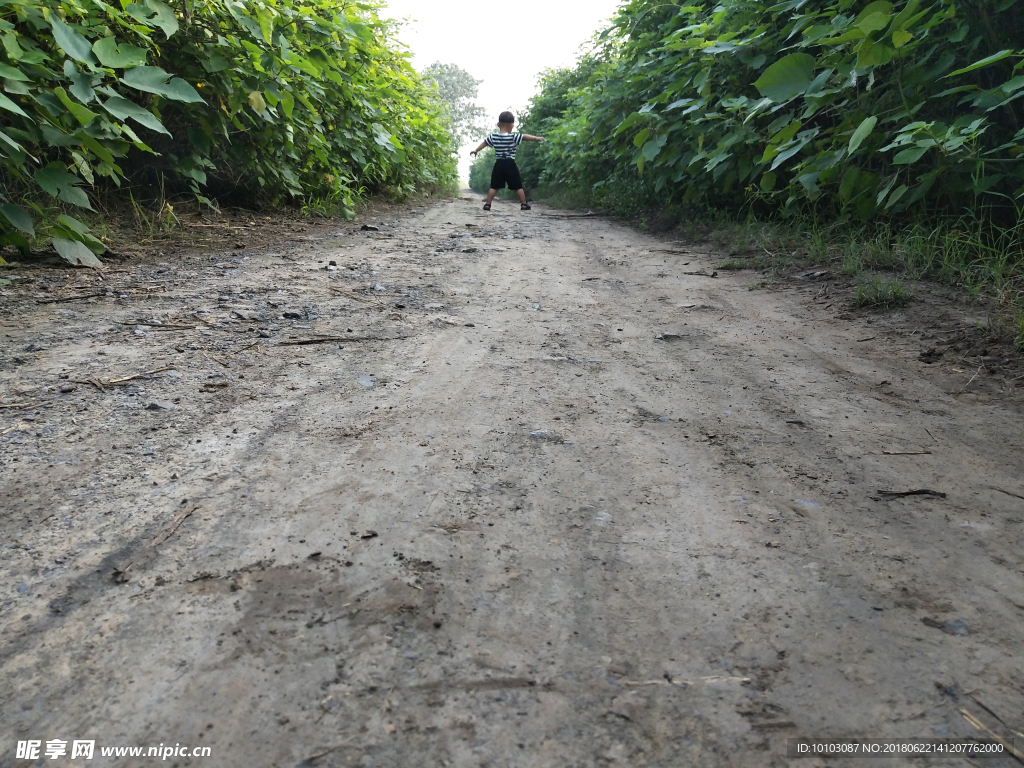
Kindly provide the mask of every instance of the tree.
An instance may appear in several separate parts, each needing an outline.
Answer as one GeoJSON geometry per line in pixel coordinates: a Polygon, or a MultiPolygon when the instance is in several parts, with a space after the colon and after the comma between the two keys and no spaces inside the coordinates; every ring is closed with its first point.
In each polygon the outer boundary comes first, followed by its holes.
{"type": "Polygon", "coordinates": [[[476,80],[466,71],[453,64],[444,64],[439,61],[427,67],[422,74],[425,78],[435,83],[440,97],[448,113],[450,120],[449,131],[454,149],[460,147],[467,139],[476,134],[486,132],[479,122],[485,113],[484,109],[476,105],[473,101],[477,95],[478,86],[482,81],[476,80]]]}

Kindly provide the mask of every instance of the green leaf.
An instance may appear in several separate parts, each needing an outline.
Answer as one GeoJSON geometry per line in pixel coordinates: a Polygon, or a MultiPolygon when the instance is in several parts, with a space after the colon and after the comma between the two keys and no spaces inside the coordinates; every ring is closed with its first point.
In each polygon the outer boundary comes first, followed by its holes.
{"type": "Polygon", "coordinates": [[[179,25],[172,9],[160,0],[145,0],[145,4],[131,3],[125,6],[125,12],[137,20],[147,25],[159,27],[168,39],[179,30],[179,25]]]}
{"type": "Polygon", "coordinates": [[[92,210],[91,205],[85,192],[75,186],[82,181],[76,176],[67,172],[62,164],[54,162],[36,172],[34,178],[38,185],[53,197],[57,197],[63,201],[76,206],[92,210]]]}
{"type": "Polygon", "coordinates": [[[913,35],[910,33],[903,30],[897,30],[892,33],[892,39],[894,47],[897,49],[901,48],[913,39],[913,35]]]}
{"type": "Polygon", "coordinates": [[[25,153],[25,148],[10,136],[2,131],[0,131],[0,142],[8,146],[7,152],[8,154],[25,153]]]}
{"type": "Polygon", "coordinates": [[[868,44],[870,41],[866,41],[858,48],[858,56],[856,65],[858,69],[884,65],[890,62],[896,50],[891,46],[881,43],[868,44]]]}
{"type": "Polygon", "coordinates": [[[179,24],[172,8],[160,0],[145,0],[145,5],[155,12],[155,16],[150,19],[150,23],[159,27],[164,33],[167,39],[173,36],[179,29],[179,24]]]}
{"type": "Polygon", "coordinates": [[[667,136],[661,136],[656,139],[652,139],[646,142],[641,150],[642,154],[646,161],[651,162],[659,153],[666,142],[667,136]]]}
{"type": "Polygon", "coordinates": [[[58,217],[58,222],[77,234],[83,235],[88,234],[89,230],[88,226],[79,220],[66,214],[63,214],[58,217]]]}
{"type": "Polygon", "coordinates": [[[271,10],[264,8],[258,8],[256,12],[257,19],[264,39],[269,45],[272,41],[272,37],[274,24],[274,15],[271,10]]]}
{"type": "Polygon", "coordinates": [[[101,268],[103,264],[86,245],[79,241],[54,236],[52,243],[53,247],[61,257],[73,265],[80,265],[95,268],[101,268]]]}
{"type": "Polygon", "coordinates": [[[901,165],[912,164],[918,160],[928,151],[929,147],[922,147],[916,146],[904,150],[896,154],[893,160],[893,164],[901,165]]]}
{"type": "Polygon", "coordinates": [[[890,13],[885,13],[877,12],[868,15],[861,20],[857,22],[856,26],[867,34],[883,29],[888,25],[890,18],[890,13]]]}
{"type": "Polygon", "coordinates": [[[848,169],[845,173],[840,184],[839,193],[840,199],[844,204],[850,200],[859,176],[859,167],[853,166],[848,169]]]}
{"type": "Polygon", "coordinates": [[[88,125],[99,115],[71,100],[63,88],[54,88],[54,93],[65,107],[76,119],[84,127],[88,125]]]}
{"type": "Polygon", "coordinates": [[[95,42],[92,49],[99,61],[104,67],[122,69],[138,66],[145,64],[147,57],[147,50],[125,43],[119,45],[114,37],[103,37],[95,42]]]}
{"type": "Polygon", "coordinates": [[[295,100],[291,93],[283,92],[280,103],[286,117],[290,119],[292,116],[295,100]]]}
{"type": "Polygon", "coordinates": [[[20,70],[9,65],[0,63],[0,78],[22,82],[29,82],[31,79],[20,70]]]}
{"type": "Polygon", "coordinates": [[[887,0],[876,0],[865,7],[858,15],[855,22],[858,26],[863,21],[869,17],[876,14],[891,15],[893,8],[893,4],[887,0]]]}
{"type": "Polygon", "coordinates": [[[6,96],[0,93],[0,108],[14,113],[27,118],[29,117],[18,105],[6,96]]]}
{"type": "Polygon", "coordinates": [[[58,216],[57,224],[55,228],[57,237],[80,242],[95,254],[102,254],[106,249],[102,242],[91,234],[88,226],[79,220],[66,214],[58,216]]]}
{"type": "Polygon", "coordinates": [[[777,179],[777,174],[769,171],[762,175],[760,182],[761,189],[766,192],[771,192],[775,187],[777,179]]]}
{"type": "Polygon", "coordinates": [[[110,97],[102,106],[112,115],[122,121],[130,118],[141,125],[150,129],[170,136],[171,134],[153,114],[141,106],[121,97],[110,97]]]}
{"type": "Polygon", "coordinates": [[[887,209],[893,206],[906,192],[908,188],[905,184],[902,184],[895,189],[886,204],[887,209]]]}
{"type": "Polygon", "coordinates": [[[855,131],[850,140],[849,147],[849,154],[853,154],[870,134],[873,130],[877,122],[877,116],[871,116],[864,119],[855,131]]]}
{"type": "Polygon", "coordinates": [[[813,73],[816,62],[812,56],[804,53],[794,53],[786,56],[768,67],[754,85],[764,97],[768,98],[775,102],[783,102],[801,94],[806,90],[813,78],[813,73]]]}
{"type": "Polygon", "coordinates": [[[982,59],[969,66],[950,73],[941,79],[944,79],[962,74],[976,70],[1002,60],[1015,54],[1013,50],[1007,49],[982,59]]]}
{"type": "Polygon", "coordinates": [[[30,237],[34,237],[35,233],[32,221],[27,211],[20,206],[10,203],[0,204],[0,215],[4,216],[10,224],[30,237]]]}
{"type": "Polygon", "coordinates": [[[125,71],[121,79],[124,84],[142,91],[161,95],[173,100],[189,103],[206,103],[193,87],[181,78],[172,78],[169,83],[167,80],[172,76],[161,68],[152,66],[138,66],[125,71]]]}
{"type": "Polygon", "coordinates": [[[96,64],[95,58],[92,53],[92,46],[86,38],[59,19],[52,12],[50,18],[54,39],[63,51],[73,59],[83,63],[96,64]]]}

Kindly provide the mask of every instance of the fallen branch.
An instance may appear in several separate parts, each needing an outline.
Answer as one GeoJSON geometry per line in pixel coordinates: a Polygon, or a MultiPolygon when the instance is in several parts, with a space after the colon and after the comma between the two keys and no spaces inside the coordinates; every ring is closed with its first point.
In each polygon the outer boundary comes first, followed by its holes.
{"type": "Polygon", "coordinates": [[[157,373],[178,368],[174,365],[163,366],[163,367],[140,373],[132,375],[111,379],[107,383],[107,385],[125,382],[157,373]]]}
{"type": "Polygon", "coordinates": [[[718,272],[716,271],[709,273],[703,270],[696,271],[685,271],[680,274],[692,276],[700,276],[712,278],[718,278],[718,272]]]}
{"type": "Polygon", "coordinates": [[[960,711],[965,720],[975,728],[986,733],[1005,748],[1007,752],[1024,765],[1024,753],[1017,749],[1009,742],[990,729],[973,716],[967,710],[961,709],[960,711]]]}
{"type": "Polygon", "coordinates": [[[357,296],[349,291],[335,286],[330,286],[328,288],[334,292],[362,303],[373,303],[375,299],[357,296]]]}
{"type": "Polygon", "coordinates": [[[192,506],[178,513],[168,526],[155,537],[147,546],[150,548],[157,546],[165,541],[173,535],[185,520],[195,512],[199,507],[199,505],[192,505],[192,506]]]}
{"type": "Polygon", "coordinates": [[[199,350],[202,355],[212,361],[213,361],[226,368],[230,367],[227,363],[207,353],[203,350],[199,350]]]}
{"type": "Polygon", "coordinates": [[[86,294],[77,296],[43,300],[37,300],[36,304],[46,304],[61,303],[79,300],[96,297],[102,297],[107,295],[105,291],[103,292],[86,294]]]}
{"type": "Polygon", "coordinates": [[[993,486],[992,489],[1007,495],[1020,499],[1024,500],[1024,495],[1023,495],[1006,490],[1005,489],[993,486]]]}
{"type": "Polygon", "coordinates": [[[906,491],[900,491],[882,490],[880,489],[875,492],[885,496],[896,497],[903,497],[915,495],[926,495],[935,496],[941,498],[946,498],[947,494],[929,489],[917,489],[906,491]]]}
{"type": "Polygon", "coordinates": [[[136,562],[172,536],[186,519],[201,505],[193,505],[176,514],[172,521],[147,544],[135,553],[135,558],[124,565],[116,567],[112,573],[113,580],[118,583],[127,583],[130,579],[128,573],[136,562]]]}
{"type": "Polygon", "coordinates": [[[928,450],[908,451],[892,451],[884,450],[881,452],[885,455],[922,455],[931,454],[932,452],[928,450]]]}
{"type": "Polygon", "coordinates": [[[134,322],[136,321],[120,322],[116,323],[127,326],[143,326],[157,330],[195,330],[197,327],[190,325],[174,325],[156,324],[142,321],[134,322]]]}
{"type": "Polygon", "coordinates": [[[357,336],[355,337],[328,337],[279,342],[276,346],[289,346],[308,345],[325,343],[348,342],[377,341],[381,341],[402,340],[408,338],[404,336],[394,337],[366,336],[357,336]]]}
{"type": "Polygon", "coordinates": [[[22,403],[4,404],[0,404],[0,409],[13,408],[18,408],[30,405],[30,402],[20,402],[22,403]]]}

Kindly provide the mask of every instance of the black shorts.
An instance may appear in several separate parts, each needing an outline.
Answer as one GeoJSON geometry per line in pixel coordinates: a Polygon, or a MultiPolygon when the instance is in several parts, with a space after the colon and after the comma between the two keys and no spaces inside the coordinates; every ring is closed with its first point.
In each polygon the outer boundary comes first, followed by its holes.
{"type": "Polygon", "coordinates": [[[514,159],[508,158],[496,159],[491,175],[490,188],[499,190],[503,188],[507,185],[509,189],[515,191],[523,188],[520,173],[514,159]]]}

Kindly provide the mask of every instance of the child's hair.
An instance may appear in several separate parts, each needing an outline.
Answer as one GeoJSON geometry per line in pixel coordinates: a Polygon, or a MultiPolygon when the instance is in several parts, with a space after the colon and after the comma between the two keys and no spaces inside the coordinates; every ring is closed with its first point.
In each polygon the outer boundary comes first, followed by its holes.
{"type": "Polygon", "coordinates": [[[498,122],[502,124],[514,124],[515,118],[512,112],[508,111],[504,111],[499,115],[498,122]]]}

